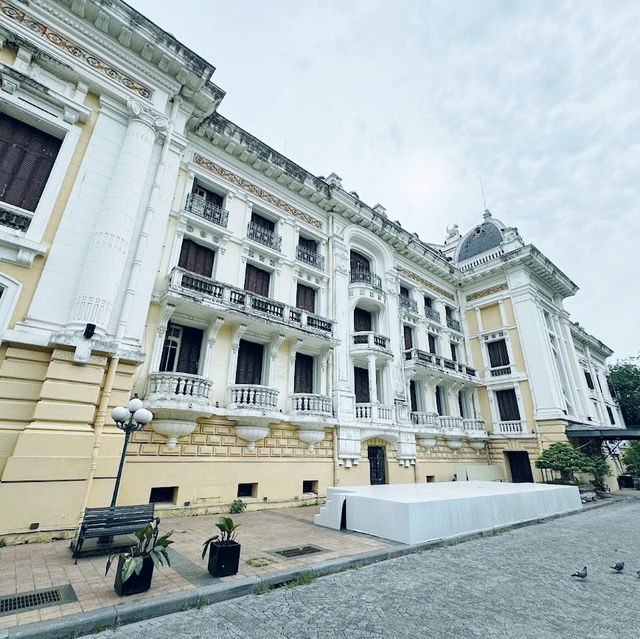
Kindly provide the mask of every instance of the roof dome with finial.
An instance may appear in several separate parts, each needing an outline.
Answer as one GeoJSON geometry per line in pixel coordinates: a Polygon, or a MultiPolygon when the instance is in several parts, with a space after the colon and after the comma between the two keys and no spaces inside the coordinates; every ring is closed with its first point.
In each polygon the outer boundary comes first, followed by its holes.
{"type": "Polygon", "coordinates": [[[465,260],[488,251],[501,245],[504,239],[503,232],[505,227],[497,220],[493,219],[491,214],[486,208],[483,215],[484,221],[467,233],[466,237],[460,242],[457,258],[458,262],[465,260]]]}

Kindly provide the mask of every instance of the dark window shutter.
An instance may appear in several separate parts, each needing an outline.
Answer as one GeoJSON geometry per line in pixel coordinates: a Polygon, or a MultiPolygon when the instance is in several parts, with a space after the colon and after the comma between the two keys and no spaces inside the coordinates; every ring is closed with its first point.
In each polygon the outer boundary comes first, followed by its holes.
{"type": "Polygon", "coordinates": [[[371,313],[363,309],[355,308],[354,311],[354,332],[372,331],[372,317],[371,313]]]}
{"type": "Polygon", "coordinates": [[[359,253],[355,251],[350,251],[350,266],[351,270],[363,271],[370,272],[370,265],[369,261],[366,257],[359,253]]]}
{"type": "Polygon", "coordinates": [[[37,206],[58,153],[61,144],[60,140],[0,112],[0,200],[7,203],[33,212],[37,206]]]}
{"type": "Polygon", "coordinates": [[[440,386],[436,386],[435,391],[436,407],[438,415],[443,415],[443,406],[440,386]]]}
{"type": "Polygon", "coordinates": [[[261,385],[262,371],[263,353],[264,349],[263,345],[244,340],[240,340],[237,362],[235,384],[244,384],[261,385]]]}
{"type": "Polygon", "coordinates": [[[431,297],[425,296],[424,299],[424,304],[426,308],[432,308],[433,303],[433,299],[431,297]]]}
{"type": "Polygon", "coordinates": [[[615,425],[615,420],[614,415],[611,408],[608,406],[606,406],[607,411],[610,422],[613,425],[615,425]]]}
{"type": "Polygon", "coordinates": [[[244,289],[255,293],[264,297],[268,297],[269,293],[270,273],[254,266],[250,264],[247,264],[245,274],[244,289]]]}
{"type": "Polygon", "coordinates": [[[368,369],[358,368],[360,367],[354,367],[354,390],[356,398],[356,403],[370,403],[369,384],[369,378],[368,369]]]}
{"type": "Polygon", "coordinates": [[[412,412],[418,411],[417,393],[416,386],[416,382],[412,379],[409,386],[410,394],[410,408],[412,412]]]}
{"type": "Polygon", "coordinates": [[[294,393],[313,393],[313,380],[314,358],[310,356],[299,353],[297,353],[295,361],[294,384],[294,393]]]}
{"type": "Polygon", "coordinates": [[[296,301],[296,307],[313,313],[315,312],[315,290],[312,288],[301,284],[297,284],[296,301]]]}
{"type": "Polygon", "coordinates": [[[202,186],[196,182],[193,183],[192,193],[199,196],[204,198],[208,202],[216,206],[222,207],[223,205],[224,197],[202,186]]]}
{"type": "Polygon", "coordinates": [[[194,273],[210,278],[212,275],[215,253],[213,250],[202,246],[186,238],[182,243],[181,251],[178,266],[194,273]]]}
{"type": "Polygon", "coordinates": [[[490,365],[492,368],[509,365],[509,358],[505,340],[503,339],[487,343],[487,347],[490,361],[490,365]]]}
{"type": "Polygon", "coordinates": [[[496,397],[501,421],[518,421],[521,419],[517,402],[516,394],[514,389],[496,391],[496,397]]]}
{"type": "Polygon", "coordinates": [[[272,221],[252,211],[251,222],[260,227],[269,231],[273,232],[275,229],[275,223],[272,221]]]}
{"type": "Polygon", "coordinates": [[[451,358],[454,362],[458,362],[457,353],[457,344],[453,342],[450,342],[451,358]]]}
{"type": "Polygon", "coordinates": [[[413,335],[412,328],[407,325],[403,325],[404,339],[404,346],[405,350],[413,349],[413,335]]]}
{"type": "Polygon", "coordinates": [[[436,354],[436,339],[434,335],[430,333],[428,335],[428,340],[429,352],[435,354],[436,354]]]}
{"type": "Polygon", "coordinates": [[[457,396],[459,409],[461,418],[462,417],[466,417],[464,408],[464,404],[463,391],[459,391],[457,396]]]}
{"type": "Polygon", "coordinates": [[[203,334],[202,330],[184,326],[182,329],[182,335],[176,368],[177,372],[197,375],[203,334]]]}
{"type": "Polygon", "coordinates": [[[317,245],[316,241],[312,239],[308,239],[301,236],[299,236],[298,245],[306,249],[311,252],[315,253],[317,249],[317,245]]]}
{"type": "Polygon", "coordinates": [[[584,371],[585,376],[587,384],[589,389],[593,390],[595,389],[592,377],[589,371],[584,371]]]}
{"type": "Polygon", "coordinates": [[[405,286],[400,286],[400,295],[403,297],[408,298],[409,296],[409,292],[408,288],[404,287],[405,286]]]}

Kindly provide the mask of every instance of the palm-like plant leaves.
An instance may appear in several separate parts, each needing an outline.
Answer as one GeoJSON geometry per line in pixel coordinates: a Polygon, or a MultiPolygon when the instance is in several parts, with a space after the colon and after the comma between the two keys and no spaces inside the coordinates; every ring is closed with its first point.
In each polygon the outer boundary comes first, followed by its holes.
{"type": "Polygon", "coordinates": [[[209,547],[212,543],[217,542],[223,545],[234,543],[236,534],[235,531],[239,526],[241,524],[235,524],[231,518],[222,516],[220,517],[216,526],[221,532],[217,535],[213,536],[206,540],[203,545],[202,558],[204,558],[209,547]]]}

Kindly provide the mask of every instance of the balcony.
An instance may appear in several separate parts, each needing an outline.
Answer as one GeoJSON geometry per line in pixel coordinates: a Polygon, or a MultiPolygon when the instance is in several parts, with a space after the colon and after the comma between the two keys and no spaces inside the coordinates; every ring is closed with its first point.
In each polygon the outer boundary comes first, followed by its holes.
{"type": "Polygon", "coordinates": [[[405,308],[415,313],[419,312],[418,311],[417,302],[406,296],[400,294],[399,299],[400,307],[405,308]]]}
{"type": "Polygon", "coordinates": [[[247,236],[248,238],[277,251],[281,251],[282,237],[274,232],[259,225],[253,222],[248,222],[247,236]]]}
{"type": "Polygon", "coordinates": [[[18,231],[25,232],[29,229],[33,214],[18,207],[4,203],[0,203],[0,226],[4,226],[18,231]]]}
{"type": "Polygon", "coordinates": [[[300,245],[296,246],[296,259],[312,266],[320,270],[324,270],[325,261],[325,257],[312,250],[300,245]]]}
{"type": "Polygon", "coordinates": [[[357,347],[367,347],[368,349],[379,350],[388,350],[389,339],[386,337],[375,333],[371,331],[364,331],[362,332],[356,332],[352,334],[352,344],[357,347]]]}
{"type": "Polygon", "coordinates": [[[185,205],[185,210],[201,218],[226,229],[228,222],[228,211],[219,206],[207,201],[206,199],[193,193],[188,193],[185,205]]]}
{"type": "Polygon", "coordinates": [[[526,425],[524,421],[520,420],[516,420],[514,421],[500,421],[494,424],[494,434],[515,435],[527,433],[526,425]]]}
{"type": "Polygon", "coordinates": [[[431,371],[436,372],[442,372],[453,375],[457,377],[462,376],[466,378],[476,378],[475,381],[479,383],[479,379],[477,379],[477,371],[463,363],[454,361],[435,354],[417,349],[404,350],[405,360],[405,366],[415,367],[419,367],[423,372],[427,373],[431,371]]]}
{"type": "Polygon", "coordinates": [[[307,449],[312,453],[316,444],[325,438],[325,428],[335,426],[336,422],[333,416],[333,403],[331,398],[323,395],[304,393],[297,393],[290,396],[290,420],[298,426],[298,439],[307,444],[307,449]]]}
{"type": "Polygon", "coordinates": [[[440,415],[440,424],[442,429],[446,431],[454,430],[457,431],[464,431],[464,421],[462,417],[446,415],[440,415]]]}
{"type": "Polygon", "coordinates": [[[377,421],[392,422],[394,419],[394,407],[375,403],[355,403],[355,412],[356,420],[361,421],[368,421],[379,422],[377,421]]]}
{"type": "Polygon", "coordinates": [[[279,390],[261,385],[237,384],[228,387],[228,402],[227,407],[231,410],[248,408],[253,409],[277,410],[277,405],[279,390]]]}
{"type": "Polygon", "coordinates": [[[427,430],[438,431],[440,430],[440,424],[439,415],[436,413],[413,411],[411,414],[411,422],[415,425],[422,427],[421,429],[427,430]]]}
{"type": "Polygon", "coordinates": [[[496,367],[489,370],[491,377],[496,377],[503,376],[511,374],[511,365],[496,367]]]}
{"type": "Polygon", "coordinates": [[[324,395],[301,393],[291,395],[291,410],[293,414],[310,415],[319,415],[329,417],[333,417],[333,404],[331,398],[324,395]]]}
{"type": "Polygon", "coordinates": [[[486,426],[484,420],[478,419],[473,419],[463,418],[463,427],[466,432],[473,434],[486,435],[486,426]]]}
{"type": "Polygon", "coordinates": [[[440,313],[429,307],[425,306],[424,311],[425,317],[426,317],[439,323],[440,323],[441,319],[440,317],[440,313]]]}
{"type": "Polygon", "coordinates": [[[192,297],[200,304],[204,301],[224,306],[232,310],[244,311],[255,317],[271,321],[275,320],[297,328],[310,330],[324,337],[331,336],[333,328],[332,322],[320,316],[247,291],[230,286],[177,267],[171,271],[168,288],[169,292],[192,297]]]}
{"type": "Polygon", "coordinates": [[[382,290],[382,282],[380,277],[373,272],[360,269],[352,269],[350,273],[350,283],[362,283],[367,284],[377,289],[382,290]]]}
{"type": "Polygon", "coordinates": [[[461,332],[461,326],[460,322],[449,316],[447,316],[446,319],[446,325],[450,328],[455,330],[459,332],[461,332]]]}

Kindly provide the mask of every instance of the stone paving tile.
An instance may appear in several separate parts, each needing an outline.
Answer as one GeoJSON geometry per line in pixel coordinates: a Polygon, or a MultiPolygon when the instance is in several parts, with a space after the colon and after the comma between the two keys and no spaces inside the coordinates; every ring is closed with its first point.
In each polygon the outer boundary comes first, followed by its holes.
{"type": "MultiPolygon", "coordinates": [[[[162,519],[161,531],[174,530],[172,549],[185,560],[176,564],[177,571],[166,567],[155,570],[151,591],[125,598],[118,597],[113,589],[114,569],[105,577],[106,556],[84,557],[74,566],[68,540],[45,543],[0,547],[0,596],[46,588],[71,583],[77,598],[77,602],[0,617],[0,629],[55,617],[193,588],[193,581],[216,583],[207,573],[207,562],[201,558],[202,542],[218,532],[215,525],[220,515],[162,519]]],[[[320,508],[314,506],[273,511],[259,511],[233,515],[234,520],[241,525],[238,531],[238,541],[243,545],[238,576],[221,579],[226,582],[242,577],[253,576],[388,546],[391,542],[363,535],[335,531],[315,526],[312,519],[320,508]],[[274,557],[268,551],[285,547],[297,546],[306,544],[317,545],[330,551],[294,560],[274,557]],[[263,567],[254,567],[247,564],[246,560],[253,557],[269,557],[275,561],[263,567]]]]}
{"type": "Polygon", "coordinates": [[[576,636],[591,639],[626,639],[640,634],[640,556],[637,533],[640,528],[640,500],[631,500],[544,523],[427,551],[317,579],[310,584],[276,590],[134,624],[96,635],[101,639],[172,639],[176,637],[199,639],[315,639],[391,637],[395,639],[431,637],[439,639],[493,639],[511,637],[526,639],[563,639],[576,636]],[[590,572],[585,581],[570,578],[571,573],[586,564],[590,572]],[[625,561],[625,571],[618,576],[608,567],[616,561],[625,561]]]}

